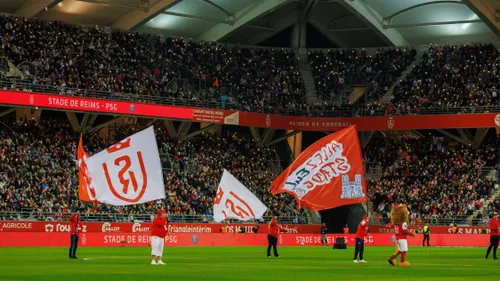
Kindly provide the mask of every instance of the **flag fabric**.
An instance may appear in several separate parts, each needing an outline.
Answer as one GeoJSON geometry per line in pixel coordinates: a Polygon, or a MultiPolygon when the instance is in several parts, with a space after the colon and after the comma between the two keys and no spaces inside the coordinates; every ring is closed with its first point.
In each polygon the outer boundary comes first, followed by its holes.
{"type": "Polygon", "coordinates": [[[224,169],[222,178],[221,179],[214,202],[213,211],[214,221],[220,222],[226,219],[236,219],[246,221],[253,219],[261,219],[268,208],[249,190],[231,174],[226,170],[224,169]]]}
{"type": "Polygon", "coordinates": [[[78,146],[77,157],[79,169],[79,199],[84,202],[91,202],[95,201],[96,197],[95,190],[91,185],[92,181],[90,176],[88,170],[86,162],[88,158],[88,154],[84,150],[82,142],[82,136],[80,136],[79,144],[78,146]]]}
{"type": "Polygon", "coordinates": [[[457,157],[461,164],[462,162],[462,165],[465,161],[461,154],[460,153],[459,151],[457,154],[457,157]]]}
{"type": "Polygon", "coordinates": [[[298,202],[299,208],[303,206],[315,210],[323,210],[351,204],[366,202],[366,188],[364,168],[359,140],[355,126],[350,127],[329,135],[319,140],[303,151],[295,161],[273,181],[270,189],[273,194],[277,194],[285,192],[294,196],[298,202]]]}
{"type": "Polygon", "coordinates": [[[155,134],[152,126],[131,136],[100,152],[86,160],[87,167],[92,179],[92,185],[95,189],[96,195],[96,200],[106,204],[118,206],[138,204],[154,200],[166,198],[165,188],[163,178],[163,174],[155,134]]]}

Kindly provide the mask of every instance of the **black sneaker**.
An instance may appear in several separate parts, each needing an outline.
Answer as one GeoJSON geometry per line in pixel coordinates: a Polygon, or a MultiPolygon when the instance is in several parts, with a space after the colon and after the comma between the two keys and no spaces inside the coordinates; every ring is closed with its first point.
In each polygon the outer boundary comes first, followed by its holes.
{"type": "Polygon", "coordinates": [[[388,259],[389,264],[392,264],[390,265],[395,266],[394,262],[390,259],[388,259]]]}
{"type": "Polygon", "coordinates": [[[74,256],[73,259],[78,259],[78,257],[74,256]]]}
{"type": "Polygon", "coordinates": [[[494,260],[498,260],[498,257],[495,257],[494,260]]]}

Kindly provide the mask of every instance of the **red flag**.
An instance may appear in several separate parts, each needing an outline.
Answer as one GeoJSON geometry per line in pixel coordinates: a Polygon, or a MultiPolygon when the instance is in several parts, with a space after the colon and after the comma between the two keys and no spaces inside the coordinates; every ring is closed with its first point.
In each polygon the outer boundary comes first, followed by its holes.
{"type": "Polygon", "coordinates": [[[88,173],[87,166],[85,160],[89,155],[84,151],[82,143],[82,135],[80,138],[78,148],[77,156],[79,167],[79,197],[81,201],[88,202],[95,202],[95,191],[93,187],[91,187],[91,179],[88,173]]]}
{"type": "Polygon", "coordinates": [[[457,157],[458,155],[458,160],[462,163],[464,163],[465,162],[463,157],[461,156],[460,152],[456,153],[458,154],[457,157]]]}
{"type": "Polygon", "coordinates": [[[299,156],[271,185],[271,193],[276,194],[284,192],[294,195],[300,207],[303,206],[315,210],[321,210],[333,208],[344,205],[366,202],[366,190],[365,177],[359,140],[355,126],[351,126],[321,139],[302,152],[299,156]]]}

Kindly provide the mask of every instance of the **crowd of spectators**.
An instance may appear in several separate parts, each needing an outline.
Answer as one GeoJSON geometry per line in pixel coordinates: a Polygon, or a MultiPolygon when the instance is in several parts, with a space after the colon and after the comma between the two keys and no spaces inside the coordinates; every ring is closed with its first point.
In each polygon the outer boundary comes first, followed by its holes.
{"type": "Polygon", "coordinates": [[[374,155],[388,160],[381,162],[384,167],[384,172],[380,180],[369,182],[369,195],[374,205],[374,210],[379,220],[388,220],[392,203],[403,201],[407,203],[411,214],[411,218],[415,220],[420,219],[464,217],[470,216],[483,206],[484,202],[492,196],[496,182],[482,171],[483,166],[494,167],[500,158],[500,142],[498,137],[485,140],[482,146],[478,149],[455,143],[442,137],[430,136],[423,138],[406,138],[390,141],[383,147],[379,147],[375,149],[374,155]]]}
{"type": "MultiPolygon", "coordinates": [[[[262,147],[243,134],[230,131],[223,131],[221,136],[205,133],[190,139],[178,142],[170,140],[164,128],[156,127],[156,133],[163,162],[169,162],[168,169],[164,172],[166,189],[168,196],[167,202],[154,202],[124,207],[115,207],[104,204],[85,203],[81,205],[78,199],[78,184],[76,154],[78,137],[65,122],[60,120],[35,122],[31,120],[11,121],[3,121],[0,127],[0,212],[35,210],[43,212],[62,214],[83,205],[86,214],[100,213],[140,215],[152,213],[158,206],[166,204],[170,213],[174,215],[201,215],[210,218],[213,199],[224,168],[228,170],[260,198],[269,209],[267,215],[290,216],[303,216],[297,209],[294,198],[288,195],[278,196],[271,195],[268,187],[280,171],[272,165],[276,154],[269,148],[262,147]]],[[[91,137],[85,137],[86,148],[90,155],[112,144],[95,135],[91,137]]],[[[128,136],[139,128],[128,127],[118,131],[117,138],[128,136]]]]}
{"type": "Polygon", "coordinates": [[[497,90],[500,85],[500,60],[497,49],[491,44],[485,45],[474,45],[431,47],[425,53],[408,76],[395,88],[393,93],[394,97],[391,113],[395,114],[412,113],[418,113],[420,108],[437,108],[444,109],[452,107],[473,107],[495,105],[500,105],[500,100],[497,90]]]}
{"type": "Polygon", "coordinates": [[[190,100],[211,100],[229,105],[236,104],[241,110],[250,110],[259,107],[292,109],[303,106],[305,93],[302,80],[298,71],[296,57],[292,51],[282,49],[254,48],[224,45],[212,42],[198,42],[172,38],[163,39],[153,35],[105,30],[97,27],[83,27],[57,22],[50,22],[18,17],[0,16],[0,40],[7,56],[24,70],[30,72],[30,82],[42,86],[83,89],[96,92],[104,92],[111,96],[127,95],[141,97],[149,96],[150,100],[160,97],[190,100]]]}
{"type": "Polygon", "coordinates": [[[406,68],[415,60],[416,54],[416,50],[412,49],[392,49],[379,49],[374,55],[369,55],[364,49],[360,52],[353,49],[321,51],[316,51],[309,53],[309,59],[315,81],[316,90],[324,92],[336,92],[346,84],[353,85],[369,86],[362,100],[366,99],[370,100],[374,98],[378,101],[380,97],[374,93],[386,92],[406,68]]]}
{"type": "MultiPolygon", "coordinates": [[[[75,158],[78,138],[66,122],[59,120],[43,120],[38,123],[32,120],[18,120],[6,119],[0,125],[0,211],[36,210],[43,212],[63,214],[83,205],[87,214],[105,213],[138,215],[151,213],[155,209],[166,204],[172,215],[198,215],[210,217],[215,194],[223,169],[227,169],[243,183],[269,207],[268,215],[291,216],[303,216],[302,211],[297,211],[294,199],[287,195],[274,196],[269,193],[270,184],[280,172],[273,149],[260,146],[247,135],[224,128],[220,134],[204,133],[190,139],[179,141],[171,140],[163,126],[156,126],[156,134],[163,164],[166,190],[168,194],[167,202],[155,202],[125,207],[115,207],[104,204],[86,203],[82,205],[78,199],[77,163],[75,158]]],[[[495,183],[483,170],[483,166],[493,167],[500,162],[499,138],[487,138],[479,149],[461,145],[441,137],[429,136],[417,138],[406,137],[399,139],[373,139],[368,148],[364,150],[364,160],[368,163],[379,163],[377,169],[383,171],[380,179],[369,182],[369,195],[378,220],[387,220],[392,203],[401,200],[408,204],[413,219],[448,218],[460,216],[467,217],[473,215],[493,194],[495,183]]],[[[112,143],[96,135],[84,137],[86,150],[91,154],[97,152],[112,143]]],[[[141,127],[127,125],[116,131],[116,139],[121,139],[137,131],[141,127]]],[[[485,211],[498,210],[498,199],[492,201],[485,211]]],[[[476,218],[481,219],[484,214],[478,213],[476,218]]]]}
{"type": "Polygon", "coordinates": [[[313,114],[323,111],[354,110],[367,115],[381,111],[390,114],[414,114],[426,108],[473,107],[488,105],[498,105],[499,71],[500,60],[497,49],[492,45],[474,45],[431,47],[424,53],[412,71],[394,88],[392,104],[379,104],[381,98],[415,59],[417,53],[415,49],[390,48],[377,50],[374,54],[353,49],[310,52],[309,59],[317,92],[323,101],[317,104],[307,104],[305,97],[305,87],[298,68],[298,60],[293,51],[286,49],[257,48],[161,37],[153,35],[115,31],[94,27],[88,27],[9,16],[0,16],[0,69],[4,66],[6,57],[27,74],[25,79],[40,88],[51,86],[60,89],[61,93],[78,95],[83,90],[113,98],[133,98],[155,102],[160,98],[181,99],[187,102],[217,102],[228,108],[236,108],[240,110],[273,112],[279,110],[292,114],[297,111],[313,114]],[[342,94],[353,85],[367,86],[366,94],[355,104],[325,96],[342,94]]]}

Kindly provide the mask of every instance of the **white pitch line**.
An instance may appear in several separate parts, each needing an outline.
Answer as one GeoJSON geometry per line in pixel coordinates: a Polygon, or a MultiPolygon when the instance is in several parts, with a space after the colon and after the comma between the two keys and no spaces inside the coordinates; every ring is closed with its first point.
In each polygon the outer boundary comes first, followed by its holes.
{"type": "MultiPolygon", "coordinates": [[[[234,264],[233,266],[237,267],[246,268],[280,268],[287,269],[285,268],[294,269],[322,269],[327,266],[288,266],[284,265],[274,264],[270,266],[262,265],[234,264]]],[[[420,263],[412,263],[412,267],[430,266],[451,267],[463,267],[486,268],[500,268],[500,264],[498,265],[483,265],[461,264],[450,264],[420,263]]],[[[113,260],[126,259],[149,260],[149,256],[102,256],[104,257],[90,258],[85,258],[82,260],[113,260]]],[[[212,260],[213,258],[174,257],[170,256],[171,257],[166,256],[164,257],[168,265],[168,260],[199,260],[201,261],[212,260]]],[[[227,264],[219,264],[197,263],[181,263],[175,262],[175,266],[179,264],[186,265],[196,266],[205,265],[215,267],[227,267],[227,264]]],[[[362,264],[354,265],[353,261],[332,261],[334,267],[336,263],[337,264],[351,264],[358,267],[363,268],[371,268],[365,266],[362,264]]],[[[374,264],[378,265],[383,264],[387,264],[388,268],[394,267],[385,262],[380,262],[376,261],[374,262],[369,262],[366,264],[374,264]]],[[[268,260],[273,260],[290,261],[292,260],[282,259],[269,258],[268,260]]],[[[328,266],[332,265],[332,264],[326,264],[328,266]]]]}

